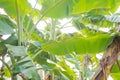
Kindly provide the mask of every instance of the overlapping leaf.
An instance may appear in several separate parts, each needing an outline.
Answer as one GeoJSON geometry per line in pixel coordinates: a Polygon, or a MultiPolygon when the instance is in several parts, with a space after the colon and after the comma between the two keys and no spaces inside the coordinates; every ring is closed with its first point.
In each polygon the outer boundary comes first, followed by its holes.
{"type": "Polygon", "coordinates": [[[7,47],[9,51],[13,53],[12,55],[15,56],[26,56],[27,54],[27,52],[24,46],[14,46],[6,44],[6,48],[7,47]]]}
{"type": "Polygon", "coordinates": [[[36,70],[35,66],[32,62],[30,58],[31,57],[24,57],[26,58],[22,59],[14,64],[15,68],[14,66],[13,71],[15,73],[19,73],[19,72],[23,74],[24,74],[25,78],[28,79],[36,80],[40,80],[40,78],[36,70]]]}
{"type": "MultiPolygon", "coordinates": [[[[0,0],[0,8],[3,8],[6,12],[8,14],[12,17],[16,17],[16,7],[15,0],[0,0]]],[[[23,15],[31,12],[32,6],[31,8],[30,2],[29,4],[27,0],[17,0],[18,2],[18,6],[20,13],[20,15],[23,15]]]]}
{"type": "Polygon", "coordinates": [[[15,24],[5,15],[0,15],[0,35],[5,35],[10,34],[14,32],[13,29],[14,27],[15,29],[15,24]]]}
{"type": "Polygon", "coordinates": [[[78,1],[77,0],[71,1],[73,0],[43,0],[42,3],[42,12],[45,13],[47,11],[49,12],[45,15],[48,17],[59,18],[63,18],[70,15],[71,12],[74,4],[74,2],[78,1]],[[48,10],[49,10],[50,11],[48,11],[48,10]]]}
{"type": "Polygon", "coordinates": [[[111,42],[113,38],[113,37],[107,34],[96,34],[98,35],[87,37],[80,37],[82,36],[78,37],[72,37],[65,40],[55,41],[54,41],[47,43],[44,45],[42,47],[43,50],[57,55],[61,55],[65,54],[64,55],[69,53],[76,52],[78,54],[93,53],[98,53],[105,50],[107,47],[111,42]]]}
{"type": "Polygon", "coordinates": [[[119,6],[120,2],[119,0],[96,0],[98,1],[92,0],[79,0],[79,2],[75,4],[74,8],[73,9],[73,14],[77,14],[85,12],[87,12],[92,9],[99,8],[107,8],[111,10],[111,11],[115,11],[119,6]],[[114,7],[113,8],[113,6],[114,6],[114,7]]]}
{"type": "Polygon", "coordinates": [[[14,66],[12,71],[13,71],[14,74],[22,73],[25,77],[26,79],[37,80],[41,80],[36,70],[35,66],[32,62],[31,58],[27,55],[27,52],[24,46],[18,46],[8,45],[7,43],[6,48],[7,46],[8,50],[13,57],[20,57],[20,60],[19,61],[15,61],[13,65],[14,66]]]}

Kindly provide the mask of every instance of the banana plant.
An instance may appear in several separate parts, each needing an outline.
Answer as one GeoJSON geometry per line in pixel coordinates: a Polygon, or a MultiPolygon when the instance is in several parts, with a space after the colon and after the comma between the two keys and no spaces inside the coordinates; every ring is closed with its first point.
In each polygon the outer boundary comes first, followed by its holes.
{"type": "MultiPolygon", "coordinates": [[[[76,54],[74,55],[90,54],[94,55],[98,53],[106,51],[101,60],[97,70],[96,71],[92,79],[95,80],[105,80],[108,76],[109,75],[112,68],[112,67],[116,69],[114,65],[116,62],[119,66],[119,60],[117,59],[119,55],[119,33],[116,33],[117,29],[116,26],[119,26],[119,17],[113,17],[117,15],[108,15],[107,13],[103,13],[106,15],[95,15],[96,10],[101,11],[97,9],[103,9],[111,11],[109,12],[111,13],[115,11],[118,7],[120,3],[119,0],[102,0],[98,1],[88,0],[36,0],[36,3],[34,7],[32,7],[28,0],[1,0],[0,3],[0,7],[7,14],[0,14],[0,60],[2,63],[2,65],[0,73],[1,77],[0,79],[5,79],[5,77],[9,77],[13,80],[17,80],[22,78],[24,80],[41,80],[40,76],[39,71],[44,70],[46,75],[45,79],[54,80],[74,80],[78,80],[78,77],[76,77],[76,72],[67,64],[68,60],[67,61],[67,56],[71,54],[71,55],[76,54]],[[72,18],[76,17],[76,16],[81,19],[78,19],[73,22],[77,27],[78,28],[82,29],[77,34],[72,34],[72,36],[66,36],[62,37],[60,34],[58,39],[57,37],[56,30],[57,24],[57,20],[64,18],[72,18]],[[41,20],[45,20],[46,18],[51,20],[50,24],[52,25],[47,27],[51,30],[47,35],[43,35],[47,33],[46,32],[42,33],[42,31],[39,31],[36,27],[41,20]],[[115,23],[110,27],[112,32],[113,30],[115,34],[113,34],[110,32],[105,33],[95,29],[93,27],[97,26],[99,28],[103,22],[110,23],[115,23]],[[41,10],[36,9],[36,4],[38,4],[42,6],[41,10]],[[10,35],[9,36],[6,40],[2,38],[6,35],[10,35]],[[9,57],[10,59],[7,63],[6,61],[6,57],[9,57]],[[92,27],[90,26],[88,25],[92,25],[92,27]],[[40,64],[38,65],[35,64],[40,64]]],[[[90,78],[89,76],[85,75],[90,68],[89,69],[89,64],[91,62],[89,56],[85,56],[85,60],[82,62],[86,64],[86,59],[89,63],[84,67],[85,65],[82,65],[83,70],[82,72],[78,69],[81,67],[76,66],[76,67],[79,71],[79,75],[83,77],[80,78],[86,79],[90,78]]],[[[113,72],[113,77],[115,76],[113,72]]],[[[108,23],[107,26],[108,28],[108,23]]]]}

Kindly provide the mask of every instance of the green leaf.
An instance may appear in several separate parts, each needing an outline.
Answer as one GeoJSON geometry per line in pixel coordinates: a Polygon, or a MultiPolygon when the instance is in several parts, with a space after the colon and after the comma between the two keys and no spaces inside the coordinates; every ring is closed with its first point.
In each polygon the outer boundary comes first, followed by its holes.
{"type": "Polygon", "coordinates": [[[34,25],[32,20],[30,21],[28,21],[32,18],[29,16],[25,16],[23,24],[24,26],[24,30],[26,33],[30,33],[29,32],[33,26],[34,25]],[[28,25],[29,22],[29,27],[28,25]]]}
{"type": "Polygon", "coordinates": [[[31,41],[33,40],[29,41],[29,43],[33,44],[34,46],[40,49],[41,48],[41,44],[43,44],[37,41],[31,41]]]}
{"type": "Polygon", "coordinates": [[[65,40],[55,41],[54,41],[44,44],[42,47],[43,50],[57,55],[63,55],[68,54],[74,52],[76,52],[78,54],[93,53],[98,53],[104,51],[111,42],[113,39],[113,37],[108,34],[103,34],[102,33],[88,37],[80,37],[82,36],[72,37],[65,40]]]}
{"type": "Polygon", "coordinates": [[[7,51],[7,50],[4,43],[2,42],[0,42],[0,55],[3,55],[1,54],[5,55],[7,51]]]}
{"type": "Polygon", "coordinates": [[[30,58],[29,57],[25,57],[24,59],[19,60],[19,61],[14,63],[13,65],[16,67],[13,68],[13,72],[17,74],[17,73],[21,72],[26,69],[30,67],[31,67],[35,66],[33,65],[30,58]]]}
{"type": "Polygon", "coordinates": [[[26,78],[28,80],[41,80],[37,72],[35,67],[32,67],[28,68],[22,71],[23,75],[24,73],[26,78]]]}
{"type": "Polygon", "coordinates": [[[119,73],[120,72],[118,64],[114,64],[113,69],[112,67],[111,73],[119,73]]]}
{"type": "Polygon", "coordinates": [[[17,36],[16,36],[13,34],[5,40],[3,42],[4,44],[17,45],[17,36]]]}
{"type": "Polygon", "coordinates": [[[15,46],[7,44],[6,43],[6,47],[9,49],[7,50],[13,53],[12,55],[15,56],[26,56],[27,54],[27,52],[24,46],[15,46]]]}
{"type": "MultiPolygon", "coordinates": [[[[16,7],[15,0],[0,0],[0,8],[3,8],[6,12],[6,13],[10,15],[10,16],[15,18],[16,16],[16,7]]],[[[20,14],[20,15],[24,15],[30,13],[32,9],[31,4],[30,6],[30,2],[29,4],[27,0],[17,0],[18,2],[18,6],[20,14]]]]}
{"type": "Polygon", "coordinates": [[[82,23],[76,20],[74,21],[73,22],[73,27],[74,25],[76,29],[79,30],[84,29],[86,26],[82,23]]]}
{"type": "Polygon", "coordinates": [[[14,32],[13,29],[14,26],[15,28],[15,25],[8,17],[4,15],[0,15],[0,35],[5,35],[10,34],[14,32]]]}
{"type": "Polygon", "coordinates": [[[71,80],[77,80],[77,77],[75,71],[71,68],[70,68],[69,64],[68,66],[64,60],[59,62],[58,61],[58,65],[60,65],[64,70],[65,71],[59,70],[61,75],[65,77],[66,79],[71,80]]]}
{"type": "Polygon", "coordinates": [[[71,0],[44,0],[44,1],[43,0],[41,4],[42,4],[42,12],[43,14],[47,11],[49,12],[46,14],[47,17],[52,17],[52,18],[64,18],[64,17],[69,16],[72,10],[72,7],[73,7],[73,2],[76,2],[71,0]],[[50,10],[49,9],[50,9],[50,10]],[[49,10],[49,11],[48,10],[49,10]]]}
{"type": "Polygon", "coordinates": [[[8,78],[12,77],[11,76],[10,72],[9,72],[8,68],[4,68],[4,72],[5,72],[4,76],[8,78]]]}
{"type": "Polygon", "coordinates": [[[119,78],[120,74],[120,71],[119,73],[111,73],[112,78],[115,80],[120,80],[120,76],[119,78]]]}
{"type": "Polygon", "coordinates": [[[0,80],[6,80],[4,78],[0,78],[0,80]]]}
{"type": "Polygon", "coordinates": [[[41,65],[49,64],[47,62],[47,59],[51,58],[50,57],[48,53],[43,51],[37,55],[34,59],[34,61],[41,65]]]}
{"type": "Polygon", "coordinates": [[[54,70],[56,66],[53,64],[49,64],[45,65],[42,65],[42,69],[45,71],[53,71],[54,70]]]}
{"type": "Polygon", "coordinates": [[[73,9],[73,14],[78,14],[89,11],[93,9],[100,8],[107,8],[111,10],[112,11],[116,11],[116,10],[119,6],[120,3],[119,0],[101,0],[97,1],[93,0],[79,0],[79,2],[77,3],[75,3],[75,5],[73,9]],[[114,6],[114,7],[113,8],[113,6],[114,6]]]}
{"type": "MultiPolygon", "coordinates": [[[[83,24],[87,26],[85,27],[89,26],[87,27],[95,26],[98,28],[101,27],[105,27],[103,28],[108,27],[114,26],[113,25],[113,19],[114,21],[114,23],[117,18],[118,21],[119,17],[117,17],[117,14],[115,18],[115,16],[115,15],[111,15],[114,17],[114,20],[112,17],[108,15],[106,15],[109,11],[108,10],[103,8],[98,8],[100,9],[93,9],[80,15],[75,17],[74,19],[80,23],[84,23],[83,24]]],[[[91,28],[93,29],[94,27],[91,28]]]]}
{"type": "Polygon", "coordinates": [[[30,56],[29,58],[28,56],[24,58],[15,63],[14,64],[13,72],[16,74],[21,72],[22,73],[23,73],[26,78],[26,79],[30,80],[28,79],[35,80],[41,80],[37,72],[34,64],[33,65],[31,58],[30,60],[30,56]]]}
{"type": "Polygon", "coordinates": [[[105,19],[111,22],[120,22],[120,18],[119,15],[110,15],[112,16],[106,15],[105,17],[107,18],[105,19]]]}

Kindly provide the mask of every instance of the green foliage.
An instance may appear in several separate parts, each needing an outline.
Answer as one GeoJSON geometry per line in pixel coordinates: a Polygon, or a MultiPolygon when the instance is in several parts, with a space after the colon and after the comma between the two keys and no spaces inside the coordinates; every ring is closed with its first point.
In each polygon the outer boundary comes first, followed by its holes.
{"type": "Polygon", "coordinates": [[[14,74],[20,73],[24,74],[26,79],[40,80],[40,78],[36,70],[35,66],[32,62],[30,58],[31,57],[26,57],[22,59],[15,63],[14,64],[13,72],[16,73],[14,74]]]}
{"type": "Polygon", "coordinates": [[[6,67],[5,69],[4,67],[5,77],[10,78],[11,76],[9,71],[6,67]]]}
{"type": "Polygon", "coordinates": [[[12,72],[13,70],[14,75],[15,74],[21,73],[24,74],[25,78],[27,79],[40,80],[40,78],[37,72],[34,64],[33,64],[31,59],[28,55],[25,47],[23,46],[15,46],[6,44],[6,48],[7,46],[9,53],[12,55],[10,56],[14,56],[10,58],[12,58],[13,67],[14,65],[12,72]],[[19,61],[15,61],[14,59],[15,57],[19,57],[20,58],[19,61]]]}
{"type": "Polygon", "coordinates": [[[114,80],[119,80],[120,79],[119,75],[120,77],[120,73],[115,74],[117,73],[112,73],[111,75],[114,80]]]}
{"type": "Polygon", "coordinates": [[[0,80],[6,80],[4,78],[0,78],[0,80]]]}
{"type": "Polygon", "coordinates": [[[118,64],[114,64],[113,69],[112,67],[111,73],[119,73],[120,69],[119,71],[119,68],[118,64]]]}
{"type": "Polygon", "coordinates": [[[117,9],[119,4],[120,4],[119,0],[101,0],[97,1],[91,0],[79,0],[79,2],[76,2],[76,3],[73,9],[73,14],[78,14],[90,11],[92,9],[103,8],[107,8],[113,11],[113,12],[117,9]],[[114,7],[113,8],[113,6],[114,6],[114,7]]]}
{"type": "Polygon", "coordinates": [[[47,65],[48,64],[47,59],[51,58],[50,57],[48,53],[43,51],[37,55],[34,59],[34,61],[41,65],[47,65]]]}
{"type": "Polygon", "coordinates": [[[4,44],[17,45],[17,36],[14,35],[16,34],[13,34],[5,40],[3,42],[4,44]]]}
{"type": "Polygon", "coordinates": [[[14,26],[15,28],[15,24],[10,20],[11,19],[7,17],[9,16],[4,15],[0,15],[0,35],[5,35],[10,34],[14,32],[13,29],[14,26]]]}
{"type": "MultiPolygon", "coordinates": [[[[10,17],[14,17],[15,19],[16,15],[16,9],[15,0],[0,0],[0,8],[3,8],[8,15],[10,15],[10,17]],[[6,5],[7,5],[7,6],[6,7],[6,5]]],[[[29,4],[27,0],[22,0],[20,1],[18,0],[18,6],[20,13],[21,17],[22,17],[26,14],[30,13],[32,9],[31,4],[30,6],[30,2],[29,4]]]]}
{"type": "Polygon", "coordinates": [[[72,79],[77,80],[76,74],[74,70],[70,68],[70,65],[69,67],[63,59],[62,62],[61,60],[58,64],[64,69],[60,71],[60,74],[65,76],[68,80],[74,80],[72,79]],[[70,73],[70,74],[69,75],[69,73],[70,73]]]}
{"type": "MultiPolygon", "coordinates": [[[[2,62],[2,57],[8,56],[11,60],[10,59],[9,63],[4,62],[9,65],[3,68],[5,73],[3,76],[12,78],[19,74],[22,74],[25,78],[27,80],[41,80],[39,74],[38,74],[36,65],[34,64],[39,64],[39,70],[38,71],[42,70],[47,71],[54,76],[53,77],[52,75],[53,79],[60,80],[78,80],[78,76],[76,72],[78,71],[78,73],[82,75],[83,79],[86,79],[91,77],[93,73],[92,72],[89,67],[94,65],[91,64],[86,66],[84,70],[80,67],[84,65],[82,61],[83,54],[91,54],[95,56],[97,52],[98,53],[105,51],[105,50],[111,43],[115,36],[108,33],[103,33],[98,31],[100,30],[95,30],[94,27],[98,28],[105,27],[110,28],[108,29],[116,28],[117,23],[120,22],[119,15],[120,14],[115,14],[111,15],[110,12],[114,12],[118,7],[120,5],[120,1],[118,0],[97,0],[99,1],[91,0],[38,0],[38,2],[42,8],[41,10],[36,9],[32,7],[28,1],[29,0],[0,0],[0,8],[4,10],[7,14],[5,15],[0,14],[0,58],[2,62]],[[59,28],[58,28],[60,24],[58,19],[65,18],[69,18],[68,17],[73,18],[72,21],[72,26],[75,26],[79,31],[79,33],[68,34],[62,35],[59,28]],[[39,31],[36,27],[40,20],[42,20],[44,19],[47,25],[45,31],[39,31]],[[7,39],[3,40],[1,36],[8,35],[9,34],[11,35],[7,39]],[[70,64],[73,64],[75,69],[71,68],[70,64]],[[40,17],[39,21],[37,23],[38,17],[40,17]],[[47,23],[47,22],[50,18],[51,21],[47,23]],[[51,41],[49,40],[54,40],[55,41],[51,41]],[[63,56],[58,56],[58,55],[62,55],[63,56]]],[[[112,76],[117,80],[116,76],[120,76],[118,72],[119,70],[116,64],[113,67],[112,72],[112,76]]],[[[96,64],[95,63],[95,67],[94,70],[96,68],[96,64]]],[[[5,80],[2,78],[0,78],[1,80],[5,80]]],[[[93,61],[96,62],[98,61],[93,61]]]]}
{"type": "Polygon", "coordinates": [[[107,34],[98,34],[93,36],[87,37],[80,37],[82,36],[72,37],[65,40],[55,41],[49,42],[42,46],[42,49],[45,51],[58,55],[63,55],[75,52],[78,54],[93,53],[98,53],[104,51],[111,42],[113,39],[113,37],[107,34]]]}
{"type": "Polygon", "coordinates": [[[26,56],[27,54],[27,52],[24,46],[14,46],[6,44],[6,46],[8,49],[8,51],[10,51],[14,57],[17,56],[26,56]]]}
{"type": "Polygon", "coordinates": [[[54,18],[62,18],[66,17],[70,15],[73,9],[74,3],[75,2],[77,2],[77,0],[72,1],[74,0],[43,0],[42,4],[41,2],[43,9],[42,7],[42,12],[45,13],[45,11],[49,10],[49,11],[45,16],[51,17],[54,18]]]}
{"type": "Polygon", "coordinates": [[[33,26],[34,25],[32,20],[30,20],[30,16],[25,16],[23,24],[24,26],[24,30],[25,34],[29,33],[29,32],[33,26]],[[28,26],[28,24],[29,24],[29,25],[28,26]]]}

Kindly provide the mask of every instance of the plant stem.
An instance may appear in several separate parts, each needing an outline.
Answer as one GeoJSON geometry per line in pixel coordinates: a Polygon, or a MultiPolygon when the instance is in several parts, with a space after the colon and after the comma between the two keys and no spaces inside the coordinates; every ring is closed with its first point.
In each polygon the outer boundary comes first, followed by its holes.
{"type": "Polygon", "coordinates": [[[31,21],[32,21],[32,15],[34,11],[37,4],[38,0],[37,0],[33,8],[31,13],[26,27],[26,31],[28,31],[29,26],[31,21]]]}
{"type": "Polygon", "coordinates": [[[51,73],[52,77],[52,80],[54,80],[54,72],[51,73]]]}
{"type": "Polygon", "coordinates": [[[93,75],[92,80],[106,80],[106,79],[109,75],[113,67],[117,60],[119,55],[120,55],[120,47],[119,49],[120,45],[120,36],[118,36],[114,38],[113,42],[109,45],[104,54],[101,60],[100,61],[98,68],[94,74],[94,77],[93,75]]]}
{"type": "Polygon", "coordinates": [[[41,50],[37,52],[32,58],[34,60],[36,57],[37,56],[43,51],[41,50]]]}
{"type": "Polygon", "coordinates": [[[55,7],[60,5],[61,3],[65,1],[66,0],[59,0],[59,1],[54,4],[56,5],[54,5],[45,11],[38,21],[36,23],[31,29],[26,39],[27,40],[28,40],[32,33],[35,29],[35,28],[39,22],[43,19],[43,17],[49,13],[49,11],[50,11],[55,8],[55,7]]]}
{"type": "Polygon", "coordinates": [[[56,34],[55,30],[56,24],[56,20],[54,19],[52,19],[52,21],[50,33],[50,40],[56,40],[56,34]]]}
{"type": "Polygon", "coordinates": [[[16,10],[17,21],[18,31],[18,45],[21,46],[21,31],[20,20],[19,11],[18,4],[17,0],[15,0],[16,10]]]}
{"type": "MultiPolygon", "coordinates": [[[[11,70],[11,77],[12,75],[11,80],[17,80],[16,74],[15,76],[14,74],[11,70]]],[[[11,59],[12,64],[16,63],[15,62],[14,57],[8,52],[11,59]]]]}

